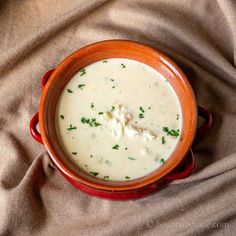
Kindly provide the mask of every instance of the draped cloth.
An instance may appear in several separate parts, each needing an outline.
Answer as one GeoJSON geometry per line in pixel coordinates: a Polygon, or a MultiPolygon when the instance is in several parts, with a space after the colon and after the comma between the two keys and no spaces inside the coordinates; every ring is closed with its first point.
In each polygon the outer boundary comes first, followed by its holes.
{"type": "Polygon", "coordinates": [[[128,0],[59,0],[0,0],[0,27],[1,31],[0,44],[0,210],[0,235],[8,236],[47,235],[86,235],[90,236],[115,235],[236,235],[236,189],[235,185],[236,169],[236,23],[236,1],[232,0],[128,0]],[[194,90],[198,104],[208,108],[213,116],[213,126],[209,134],[194,144],[193,149],[196,162],[195,172],[190,177],[173,182],[164,189],[144,198],[126,201],[111,201],[90,196],[76,189],[63,178],[60,173],[49,165],[50,159],[44,147],[31,138],[29,131],[29,123],[31,118],[38,110],[41,93],[40,79],[45,72],[53,68],[70,53],[85,45],[107,39],[123,39],[134,40],[149,45],[164,53],[176,62],[186,74],[194,90]]]}

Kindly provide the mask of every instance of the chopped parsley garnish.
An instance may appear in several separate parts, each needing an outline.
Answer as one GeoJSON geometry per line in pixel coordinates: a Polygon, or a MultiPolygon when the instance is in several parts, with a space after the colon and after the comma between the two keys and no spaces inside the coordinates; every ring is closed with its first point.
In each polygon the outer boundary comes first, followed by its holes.
{"type": "Polygon", "coordinates": [[[122,62],[121,64],[122,68],[126,68],[126,67],[122,62]]]}
{"type": "Polygon", "coordinates": [[[72,125],[71,123],[68,129],[67,127],[68,132],[69,131],[77,129],[77,127],[72,125]]]}
{"type": "Polygon", "coordinates": [[[94,108],[94,103],[92,101],[91,106],[91,108],[94,108]]]}
{"type": "Polygon", "coordinates": [[[162,157],[160,160],[161,163],[164,163],[165,161],[162,157]]]}
{"type": "Polygon", "coordinates": [[[140,119],[144,118],[144,114],[145,110],[141,107],[139,107],[139,110],[143,113],[141,113],[138,115],[140,119]]]}
{"type": "Polygon", "coordinates": [[[74,92],[70,89],[67,89],[68,94],[69,93],[73,93],[74,92]]]}
{"type": "Polygon", "coordinates": [[[114,149],[118,150],[119,149],[119,145],[115,144],[117,145],[115,145],[111,148],[114,149]]]}
{"type": "Polygon", "coordinates": [[[139,108],[142,113],[144,113],[145,112],[143,108],[141,107],[139,108]]]}
{"type": "Polygon", "coordinates": [[[92,174],[94,176],[96,176],[100,174],[97,172],[90,172],[90,174],[92,174]]]}
{"type": "Polygon", "coordinates": [[[166,137],[162,136],[162,144],[165,144],[166,142],[165,138],[166,137]]]}
{"type": "Polygon", "coordinates": [[[86,73],[85,68],[84,68],[79,71],[80,75],[80,76],[84,76],[86,73]]]}
{"type": "Polygon", "coordinates": [[[128,150],[128,147],[126,147],[125,150],[128,150]]]}
{"type": "Polygon", "coordinates": [[[85,119],[87,118],[83,117],[82,116],[81,121],[83,124],[85,123],[89,124],[90,120],[91,119],[85,119]]]}
{"type": "Polygon", "coordinates": [[[144,114],[142,113],[140,113],[139,116],[140,119],[144,118],[144,114]]]}
{"type": "Polygon", "coordinates": [[[152,107],[148,107],[149,111],[151,108],[152,107]]]}
{"type": "Polygon", "coordinates": [[[178,128],[177,130],[171,129],[171,130],[167,127],[163,127],[163,131],[167,133],[167,135],[174,136],[172,137],[177,137],[181,134],[179,133],[180,131],[178,128]]]}
{"type": "Polygon", "coordinates": [[[99,112],[98,115],[103,115],[103,112],[99,112]]]}
{"type": "Polygon", "coordinates": [[[90,158],[93,158],[93,155],[90,155],[90,158]]]}
{"type": "Polygon", "coordinates": [[[79,83],[78,88],[82,90],[85,85],[86,84],[80,84],[79,83]]]}
{"type": "Polygon", "coordinates": [[[113,82],[114,82],[114,79],[109,79],[113,82]]]}
{"type": "Polygon", "coordinates": [[[129,176],[125,176],[125,179],[130,179],[130,177],[129,176]]]}
{"type": "Polygon", "coordinates": [[[64,119],[64,115],[60,115],[60,117],[63,121],[64,119]]]}
{"type": "Polygon", "coordinates": [[[83,118],[82,116],[81,121],[84,125],[84,123],[89,123],[89,119],[86,119],[84,116],[83,118]]]}
{"type": "Polygon", "coordinates": [[[132,160],[136,160],[136,158],[128,157],[128,159],[132,160]]]}
{"type": "Polygon", "coordinates": [[[91,119],[83,117],[82,116],[81,121],[83,124],[87,124],[91,127],[96,127],[102,125],[96,121],[96,118],[91,118],[91,119]]]}
{"type": "Polygon", "coordinates": [[[169,130],[169,128],[167,127],[163,127],[163,131],[166,132],[170,131],[169,130]]]}
{"type": "Polygon", "coordinates": [[[175,130],[172,129],[172,130],[167,133],[172,136],[177,137],[179,136],[179,129],[175,130]]]}
{"type": "Polygon", "coordinates": [[[109,179],[109,176],[104,176],[103,179],[109,179]]]}
{"type": "Polygon", "coordinates": [[[78,153],[76,152],[72,152],[73,155],[76,155],[78,153]]]}
{"type": "Polygon", "coordinates": [[[115,87],[116,86],[112,86],[113,90],[115,87]]]}
{"type": "Polygon", "coordinates": [[[109,61],[105,60],[103,61],[101,62],[103,63],[107,63],[109,61]]]}
{"type": "Polygon", "coordinates": [[[115,107],[113,105],[111,111],[114,111],[115,109],[115,107]]]}
{"type": "Polygon", "coordinates": [[[179,120],[179,114],[177,114],[176,120],[179,120]]]}

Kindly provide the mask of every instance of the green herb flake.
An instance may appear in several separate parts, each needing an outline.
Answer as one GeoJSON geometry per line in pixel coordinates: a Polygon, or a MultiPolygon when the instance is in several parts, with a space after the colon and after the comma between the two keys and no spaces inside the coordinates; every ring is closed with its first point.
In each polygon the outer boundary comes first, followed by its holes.
{"type": "Polygon", "coordinates": [[[177,137],[180,135],[180,131],[178,128],[177,130],[171,129],[171,130],[167,127],[163,127],[163,131],[167,133],[167,135],[174,136],[172,137],[177,137]]]}
{"type": "Polygon", "coordinates": [[[64,119],[64,115],[60,115],[60,117],[63,121],[64,119]]]}
{"type": "Polygon", "coordinates": [[[115,109],[115,107],[113,105],[111,111],[114,111],[115,109]]]}
{"type": "Polygon", "coordinates": [[[121,64],[122,68],[126,68],[126,67],[122,62],[121,64]]]}
{"type": "Polygon", "coordinates": [[[93,158],[93,155],[90,155],[90,158],[93,158]]]}
{"type": "Polygon", "coordinates": [[[115,89],[115,86],[112,86],[113,89],[115,89]]]}
{"type": "Polygon", "coordinates": [[[125,179],[130,179],[130,177],[129,176],[125,176],[125,179]]]}
{"type": "Polygon", "coordinates": [[[93,124],[95,127],[100,126],[101,126],[101,124],[97,122],[96,123],[96,119],[92,119],[93,124]]]}
{"type": "Polygon", "coordinates": [[[179,135],[179,129],[175,130],[171,129],[173,130],[171,130],[166,134],[173,136],[174,137],[178,137],[179,135]]]}
{"type": "Polygon", "coordinates": [[[162,136],[162,144],[165,144],[166,142],[165,138],[166,137],[162,136]]]}
{"type": "Polygon", "coordinates": [[[125,150],[128,150],[128,147],[126,147],[125,150]]]}
{"type": "Polygon", "coordinates": [[[83,87],[87,86],[84,84],[80,84],[79,83],[78,88],[82,90],[83,88],[83,87]]]}
{"type": "Polygon", "coordinates": [[[86,73],[85,68],[81,69],[79,72],[81,77],[85,75],[86,73]]]}
{"type": "Polygon", "coordinates": [[[74,92],[70,89],[67,89],[68,94],[69,93],[73,93],[74,92]]]}
{"type": "Polygon", "coordinates": [[[105,60],[103,61],[101,62],[103,63],[107,63],[109,61],[105,60]]]}
{"type": "Polygon", "coordinates": [[[140,110],[143,114],[145,112],[143,108],[141,107],[139,107],[140,110]]]}
{"type": "Polygon", "coordinates": [[[98,115],[103,115],[104,113],[103,112],[99,112],[98,115]]]}
{"type": "Polygon", "coordinates": [[[118,150],[119,148],[119,144],[118,146],[117,144],[113,146],[112,149],[118,150]]]}
{"type": "Polygon", "coordinates": [[[82,116],[81,121],[83,124],[86,123],[87,120],[84,116],[83,118],[82,116]]]}
{"type": "Polygon", "coordinates": [[[142,112],[138,115],[140,119],[144,118],[144,114],[145,110],[144,111],[143,107],[139,107],[139,110],[142,112]]]}
{"type": "Polygon", "coordinates": [[[162,157],[160,160],[161,163],[164,163],[165,161],[162,157]]]}
{"type": "Polygon", "coordinates": [[[179,114],[177,114],[176,120],[179,120],[179,114]]]}
{"type": "Polygon", "coordinates": [[[109,176],[104,176],[103,179],[106,180],[104,179],[109,179],[109,176]]]}
{"type": "Polygon", "coordinates": [[[170,131],[169,130],[169,128],[167,127],[163,127],[163,131],[166,132],[170,131]]]}
{"type": "Polygon", "coordinates": [[[77,155],[77,152],[72,152],[73,155],[77,155]]]}
{"type": "Polygon", "coordinates": [[[92,107],[90,108],[94,108],[94,103],[92,102],[90,106],[92,107]]]}
{"type": "Polygon", "coordinates": [[[139,120],[140,119],[144,118],[144,114],[142,113],[141,113],[137,116],[139,116],[139,120]]]}
{"type": "Polygon", "coordinates": [[[102,125],[96,121],[96,118],[91,118],[91,119],[83,117],[82,116],[81,121],[83,124],[87,124],[91,127],[95,127],[100,126],[102,125]]]}
{"type": "Polygon", "coordinates": [[[114,79],[109,79],[113,82],[114,82],[114,79]]]}
{"type": "Polygon", "coordinates": [[[96,176],[100,174],[97,172],[90,172],[90,174],[92,174],[94,176],[96,176]]]}
{"type": "Polygon", "coordinates": [[[69,131],[77,129],[77,127],[72,125],[71,123],[68,129],[67,127],[68,132],[69,131]]]}
{"type": "Polygon", "coordinates": [[[132,160],[136,160],[136,158],[128,157],[128,159],[132,160]]]}

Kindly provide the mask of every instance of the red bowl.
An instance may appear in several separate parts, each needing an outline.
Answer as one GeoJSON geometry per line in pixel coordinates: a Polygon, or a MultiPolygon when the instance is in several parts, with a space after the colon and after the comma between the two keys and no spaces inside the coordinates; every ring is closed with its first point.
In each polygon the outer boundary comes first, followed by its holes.
{"type": "Polygon", "coordinates": [[[42,79],[42,93],[39,111],[32,119],[30,123],[30,130],[33,137],[39,142],[44,144],[55,166],[69,182],[79,189],[90,194],[111,199],[129,199],[143,196],[161,188],[171,181],[174,180],[188,177],[192,173],[194,166],[194,159],[193,154],[190,148],[196,135],[198,137],[203,135],[210,129],[212,122],[212,118],[210,114],[206,109],[199,107],[197,109],[196,100],[193,91],[186,77],[179,67],[170,59],[158,51],[154,49],[136,42],[121,40],[109,40],[91,44],[76,51],[63,60],[55,69],[47,72],[42,79]],[[127,58],[136,60],[144,63],[152,67],[164,76],[169,82],[175,91],[178,97],[181,106],[183,117],[181,140],[168,160],[162,166],[152,173],[148,175],[138,179],[127,181],[105,181],[91,176],[76,167],[65,154],[59,143],[56,132],[55,117],[56,106],[61,93],[68,81],[82,68],[97,61],[103,60],[110,58],[127,58]],[[206,123],[201,127],[197,129],[197,123],[198,115],[202,116],[206,123]],[[40,133],[37,131],[36,126],[39,121],[40,133]]]}

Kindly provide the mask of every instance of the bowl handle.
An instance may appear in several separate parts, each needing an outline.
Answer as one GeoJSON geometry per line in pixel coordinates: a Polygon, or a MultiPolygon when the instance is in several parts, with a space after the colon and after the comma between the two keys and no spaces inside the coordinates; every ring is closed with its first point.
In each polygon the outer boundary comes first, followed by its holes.
{"type": "MultiPolygon", "coordinates": [[[[194,155],[193,153],[191,148],[188,153],[187,156],[183,162],[181,169],[175,171],[169,175],[165,177],[165,179],[171,181],[185,178],[191,175],[194,169],[195,164],[194,163],[194,155]]],[[[205,122],[202,126],[197,129],[196,137],[195,140],[197,140],[209,132],[209,131],[212,126],[212,116],[210,112],[206,109],[200,106],[198,106],[198,115],[202,117],[205,121],[205,122]]]]}
{"type": "Polygon", "coordinates": [[[41,80],[42,90],[43,90],[49,78],[54,70],[54,69],[47,71],[44,75],[41,80]]]}
{"type": "MultiPolygon", "coordinates": [[[[37,112],[32,118],[30,122],[30,132],[33,138],[40,143],[43,144],[42,138],[40,133],[38,131],[36,127],[39,121],[39,115],[37,112]]],[[[54,70],[54,69],[47,71],[44,75],[41,80],[42,90],[43,90],[50,76],[54,70]]]]}
{"type": "Polygon", "coordinates": [[[181,168],[177,170],[165,177],[165,179],[171,181],[186,178],[191,175],[193,171],[195,166],[194,159],[194,155],[191,149],[190,149],[188,154],[187,155],[187,156],[183,162],[181,168]]]}
{"type": "Polygon", "coordinates": [[[42,138],[41,135],[38,131],[36,127],[39,121],[39,115],[37,112],[32,118],[30,122],[30,132],[33,138],[40,143],[43,144],[42,138]]]}
{"type": "Polygon", "coordinates": [[[204,119],[205,121],[205,122],[202,126],[197,129],[196,137],[195,140],[197,140],[202,137],[209,132],[209,131],[212,126],[212,116],[211,114],[207,109],[200,106],[198,106],[198,115],[204,119]]]}

